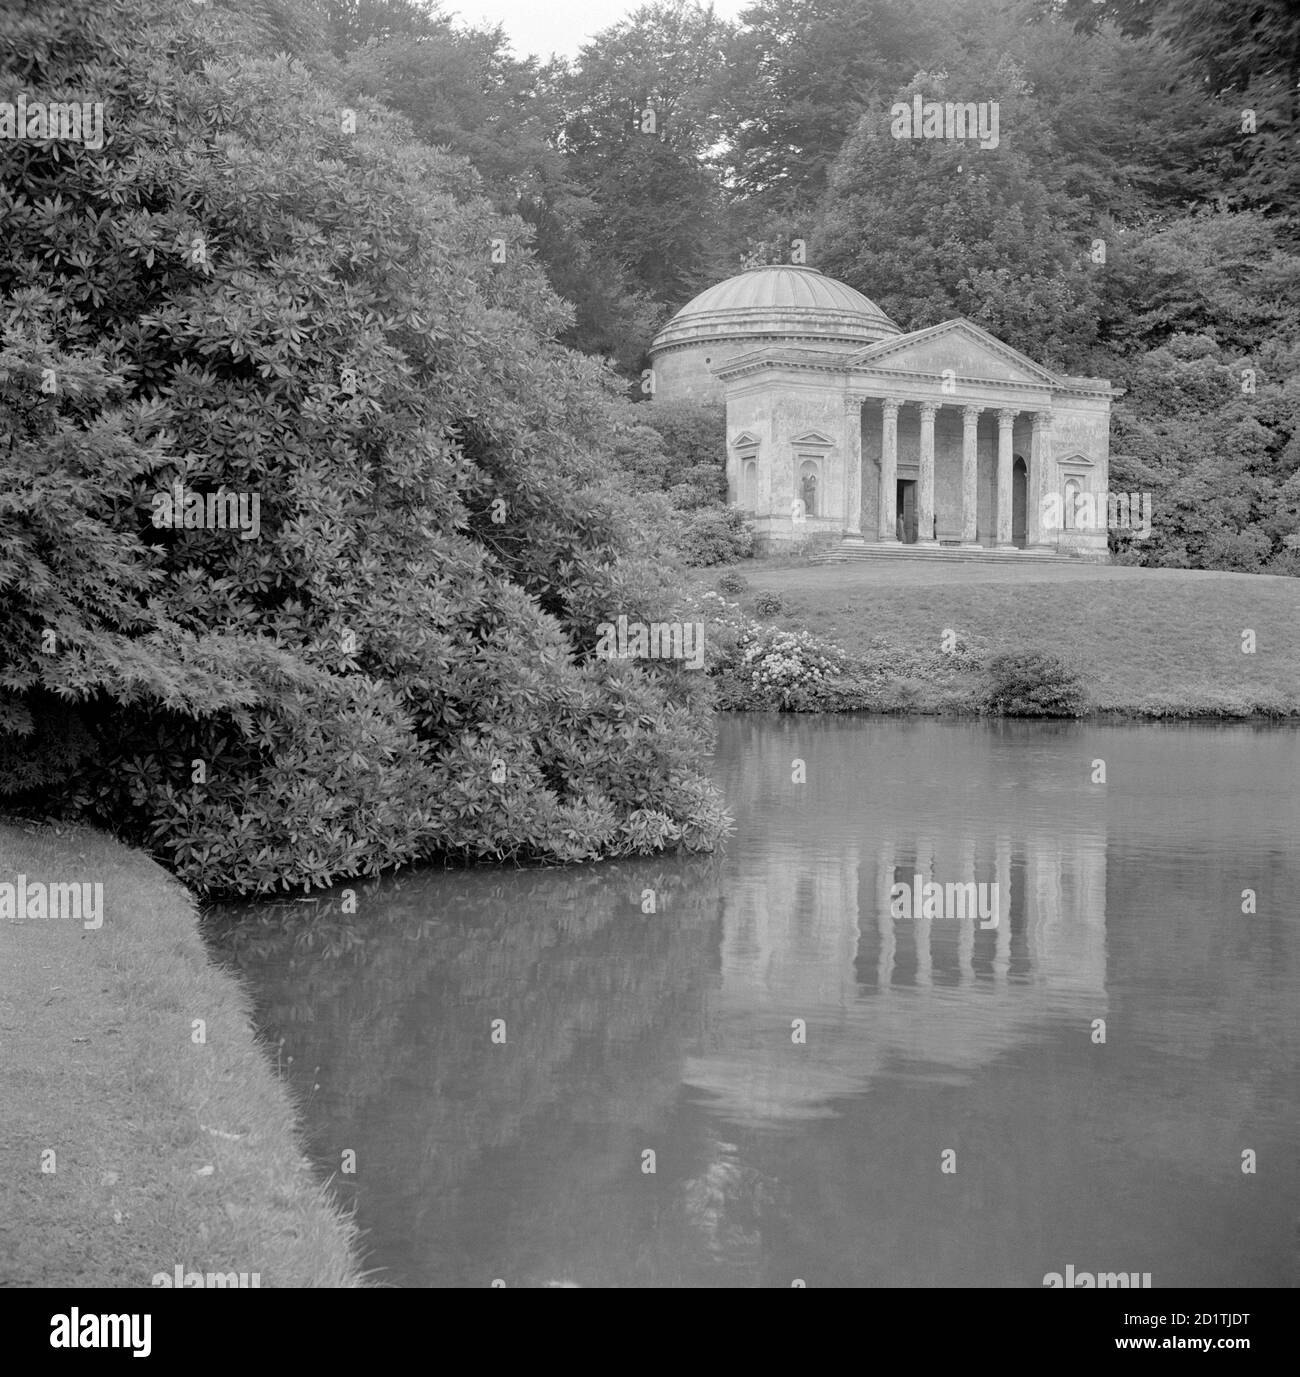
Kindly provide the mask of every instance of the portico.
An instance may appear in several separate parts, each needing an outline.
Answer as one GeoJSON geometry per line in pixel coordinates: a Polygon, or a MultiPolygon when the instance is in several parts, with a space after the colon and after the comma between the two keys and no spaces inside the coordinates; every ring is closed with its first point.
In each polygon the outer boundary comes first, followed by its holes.
{"type": "Polygon", "coordinates": [[[1044,514],[1054,509],[1044,498],[1086,491],[1105,493],[1110,386],[1105,380],[1055,376],[964,319],[928,329],[881,340],[851,354],[773,344],[736,357],[714,370],[725,386],[729,441],[728,471],[733,501],[751,514],[761,545],[806,544],[860,546],[1064,553],[1105,561],[1105,530],[1055,529],[1044,514]]]}
{"type": "Polygon", "coordinates": [[[1088,495],[1095,511],[1107,510],[1109,408],[1114,393],[1106,379],[1056,374],[964,318],[905,333],[866,296],[806,266],[774,265],[752,268],[705,291],[679,311],[651,344],[656,398],[726,404],[728,497],[753,527],[760,549],[808,545],[887,552],[906,545],[925,551],[1054,552],[1105,562],[1107,531],[1072,520],[1088,495]]]}
{"type": "Polygon", "coordinates": [[[846,458],[850,471],[844,533],[848,540],[869,539],[882,543],[1004,548],[1044,547],[1040,501],[1050,442],[1051,410],[1039,404],[1033,410],[900,396],[873,396],[856,393],[845,397],[846,458]],[[864,520],[863,486],[872,489],[865,506],[875,519],[864,520]],[[900,415],[905,439],[900,464],[900,415]]]}

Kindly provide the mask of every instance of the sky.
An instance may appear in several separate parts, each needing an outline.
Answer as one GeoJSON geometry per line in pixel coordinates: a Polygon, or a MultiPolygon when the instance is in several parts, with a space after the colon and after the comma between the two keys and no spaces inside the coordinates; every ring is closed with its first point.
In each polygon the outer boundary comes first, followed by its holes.
{"type": "MultiPolygon", "coordinates": [[[[522,57],[532,53],[545,58],[554,52],[571,58],[591,36],[617,22],[640,6],[643,0],[445,0],[443,11],[471,25],[500,23],[510,36],[516,55],[522,57]]],[[[715,11],[721,16],[734,19],[753,0],[714,0],[715,11]]]]}

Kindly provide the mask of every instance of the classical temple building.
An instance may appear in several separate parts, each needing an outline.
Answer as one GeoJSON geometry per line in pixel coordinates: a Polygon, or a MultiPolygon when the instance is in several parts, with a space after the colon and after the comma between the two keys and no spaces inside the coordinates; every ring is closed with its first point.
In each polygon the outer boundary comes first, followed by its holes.
{"type": "Polygon", "coordinates": [[[651,344],[656,399],[725,402],[729,501],[747,512],[763,548],[779,547],[807,537],[851,547],[906,545],[1070,554],[1103,563],[1107,558],[1106,522],[1079,520],[1079,510],[1107,511],[1109,411],[1113,392],[1108,380],[1055,374],[963,318],[905,333],[866,296],[808,266],[775,265],[749,269],[699,294],[673,317],[651,344]]]}

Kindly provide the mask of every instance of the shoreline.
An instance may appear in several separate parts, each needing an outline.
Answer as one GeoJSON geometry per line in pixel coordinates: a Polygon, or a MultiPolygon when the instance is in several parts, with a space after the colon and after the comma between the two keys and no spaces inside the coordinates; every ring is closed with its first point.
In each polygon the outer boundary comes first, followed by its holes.
{"type": "Polygon", "coordinates": [[[182,1269],[188,1285],[351,1288],[366,1285],[358,1258],[358,1231],[304,1158],[295,1106],[254,1033],[251,998],[235,976],[214,964],[201,938],[195,897],[149,857],[93,829],[33,824],[0,817],[0,878],[103,884],[103,925],[92,931],[74,919],[52,917],[0,922],[0,1052],[0,1165],[8,1196],[0,1218],[0,1287],[148,1287],[182,1269]]]}

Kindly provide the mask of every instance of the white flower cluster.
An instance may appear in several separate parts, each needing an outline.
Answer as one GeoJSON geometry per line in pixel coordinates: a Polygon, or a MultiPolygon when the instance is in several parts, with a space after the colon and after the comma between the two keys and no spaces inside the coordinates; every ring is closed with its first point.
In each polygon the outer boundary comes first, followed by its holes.
{"type": "Polygon", "coordinates": [[[747,673],[754,690],[788,690],[811,683],[819,683],[842,668],[846,658],[843,652],[818,640],[804,632],[796,633],[765,628],[758,632],[746,633],[741,658],[742,672],[747,673]]]}

